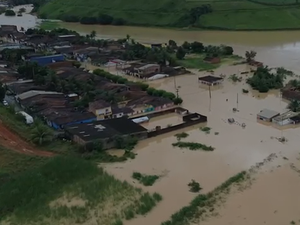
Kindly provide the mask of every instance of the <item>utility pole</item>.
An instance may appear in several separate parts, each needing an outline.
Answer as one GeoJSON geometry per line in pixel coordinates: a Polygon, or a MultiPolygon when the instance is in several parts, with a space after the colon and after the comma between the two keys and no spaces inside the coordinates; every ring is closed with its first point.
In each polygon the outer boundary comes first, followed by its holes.
{"type": "Polygon", "coordinates": [[[237,94],[237,110],[238,108],[238,92],[237,94]]]}
{"type": "Polygon", "coordinates": [[[211,84],[209,84],[209,111],[211,111],[211,84]]]}
{"type": "Polygon", "coordinates": [[[178,92],[179,92],[176,81],[176,75],[174,75],[174,86],[176,94],[177,99],[179,96],[178,92]]]}

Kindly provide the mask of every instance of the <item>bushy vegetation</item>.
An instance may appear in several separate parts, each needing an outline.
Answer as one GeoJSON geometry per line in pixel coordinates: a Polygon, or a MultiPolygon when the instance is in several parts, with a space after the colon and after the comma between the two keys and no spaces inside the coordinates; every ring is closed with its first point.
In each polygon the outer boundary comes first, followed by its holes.
{"type": "Polygon", "coordinates": [[[5,12],[5,16],[15,16],[16,14],[13,10],[7,9],[5,12]]]}
{"type": "Polygon", "coordinates": [[[198,150],[209,151],[213,151],[215,148],[211,146],[207,146],[203,144],[199,143],[191,142],[182,142],[181,141],[171,144],[175,147],[184,148],[188,148],[190,150],[198,150]]]}
{"type": "Polygon", "coordinates": [[[200,127],[200,130],[206,133],[207,134],[209,134],[211,130],[211,128],[209,127],[200,127]]]}
{"type": "Polygon", "coordinates": [[[194,180],[193,180],[189,183],[188,184],[189,189],[190,187],[190,192],[195,192],[193,193],[198,192],[202,189],[199,183],[194,180]]]}
{"type": "Polygon", "coordinates": [[[179,211],[175,213],[171,216],[171,219],[160,224],[163,225],[173,225],[190,224],[190,222],[194,219],[199,218],[209,210],[213,210],[214,204],[216,204],[219,198],[220,198],[224,191],[227,191],[232,185],[240,183],[247,179],[247,173],[244,171],[230,178],[212,191],[206,194],[201,194],[196,197],[192,201],[189,205],[184,207],[179,211]]]}
{"type": "Polygon", "coordinates": [[[247,79],[247,83],[254,89],[257,90],[262,93],[267,92],[271,89],[279,89],[283,87],[283,83],[285,76],[284,74],[280,73],[272,73],[270,69],[267,67],[260,67],[258,68],[257,68],[252,77],[247,79]]]}
{"type": "Polygon", "coordinates": [[[176,134],[175,133],[175,137],[176,137],[178,141],[189,136],[189,134],[184,132],[176,134]]]}
{"type": "Polygon", "coordinates": [[[142,184],[145,186],[151,186],[155,183],[158,178],[159,180],[159,176],[155,175],[148,175],[142,174],[138,172],[135,172],[132,174],[132,178],[137,180],[142,184]]]}
{"type": "Polygon", "coordinates": [[[62,219],[68,220],[72,223],[78,222],[83,223],[90,219],[90,217],[97,217],[101,224],[109,224],[116,219],[120,220],[125,217],[129,210],[133,212],[133,217],[137,214],[144,215],[152,209],[158,201],[157,194],[155,196],[148,193],[142,193],[140,189],[135,189],[127,183],[116,180],[113,176],[109,175],[96,165],[83,160],[67,157],[55,157],[38,167],[24,172],[20,174],[14,179],[9,180],[0,186],[0,220],[10,219],[13,224],[27,224],[37,222],[48,225],[47,218],[52,217],[51,222],[58,223],[62,219]],[[107,201],[113,204],[125,204],[118,211],[112,210],[108,210],[109,214],[105,213],[105,210],[99,210],[103,213],[99,215],[94,214],[97,209],[105,206],[107,201]],[[61,203],[54,204],[55,201],[65,197],[69,203],[74,198],[81,198],[83,205],[68,206],[61,203]]]}
{"type": "Polygon", "coordinates": [[[121,0],[104,1],[100,7],[96,7],[98,3],[96,0],[88,0],[83,2],[78,0],[52,0],[40,9],[40,15],[50,18],[62,19],[71,22],[79,22],[82,17],[94,17],[91,21],[95,23],[100,15],[107,15],[113,18],[122,18],[127,24],[134,25],[154,26],[181,27],[187,27],[192,26],[213,29],[233,29],[231,30],[256,29],[260,30],[269,29],[280,29],[287,28],[289,29],[300,28],[300,18],[296,16],[299,14],[300,9],[289,4],[298,4],[297,0],[281,1],[259,0],[227,2],[217,1],[175,1],[170,0],[158,1],[154,1],[144,4],[138,0],[132,0],[128,3],[121,0]],[[275,7],[272,5],[279,3],[286,7],[275,7]]]}

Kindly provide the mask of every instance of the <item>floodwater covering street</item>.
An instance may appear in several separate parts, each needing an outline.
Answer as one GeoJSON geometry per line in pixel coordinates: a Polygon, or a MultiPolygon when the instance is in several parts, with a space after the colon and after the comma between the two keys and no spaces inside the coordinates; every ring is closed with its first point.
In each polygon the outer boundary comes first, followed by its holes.
{"type": "MultiPolygon", "coordinates": [[[[282,130],[257,122],[256,115],[260,110],[266,108],[280,112],[285,111],[288,103],[280,98],[279,92],[271,91],[267,94],[261,94],[252,90],[246,82],[247,76],[240,73],[251,69],[246,65],[224,65],[214,71],[215,75],[227,75],[222,85],[213,89],[209,99],[208,89],[198,83],[198,77],[208,73],[192,70],[193,74],[178,76],[175,81],[179,87],[179,95],[183,100],[183,107],[207,116],[208,120],[207,124],[199,125],[163,135],[140,142],[134,150],[137,154],[136,158],[122,163],[107,164],[103,165],[106,170],[120,180],[124,180],[147,191],[160,193],[163,198],[162,202],[144,217],[138,217],[123,224],[128,225],[158,225],[186,205],[195,197],[194,193],[189,192],[187,184],[193,179],[199,182],[202,188],[201,193],[206,193],[212,190],[230,177],[243,170],[247,170],[252,166],[266,158],[271,154],[276,154],[277,158],[270,167],[264,169],[255,175],[251,188],[229,194],[226,201],[217,209],[214,217],[206,219],[203,223],[212,225],[223,224],[269,224],[278,225],[289,224],[293,221],[300,223],[300,200],[299,196],[300,184],[300,176],[289,164],[293,163],[300,170],[299,152],[300,127],[292,127],[282,130]],[[173,147],[172,143],[177,141],[174,135],[180,132],[185,132],[189,134],[185,141],[201,143],[216,148],[211,152],[186,150],[173,147]],[[133,181],[131,174],[136,171],[149,175],[159,175],[160,179],[152,186],[146,188],[133,181]],[[241,82],[234,83],[227,78],[233,74],[244,77],[241,82]],[[212,128],[209,134],[200,130],[200,126],[206,126],[212,128]],[[282,136],[287,139],[287,143],[282,143],[275,139],[282,136]],[[228,118],[234,118],[237,123],[231,124],[227,123],[228,118]],[[249,94],[242,93],[242,89],[249,89],[249,94]],[[239,112],[233,112],[232,108],[237,108],[239,112]],[[245,128],[240,127],[242,123],[246,124],[245,128]]],[[[284,67],[300,75],[300,31],[260,32],[200,31],[171,30],[156,28],[130,27],[121,27],[62,23],[62,26],[83,33],[88,33],[95,29],[99,38],[122,38],[129,34],[133,39],[143,42],[167,42],[170,38],[180,43],[186,41],[199,41],[205,44],[227,44],[233,46],[235,53],[243,56],[246,50],[253,50],[257,52],[256,59],[272,67],[284,67]]],[[[173,77],[147,82],[151,86],[168,91],[175,92],[173,77]]],[[[35,26],[29,21],[34,21],[35,17],[29,15],[28,22],[25,15],[18,26],[29,27],[35,26]]],[[[0,24],[14,24],[15,18],[9,18],[0,15],[0,24]]],[[[149,123],[149,128],[153,128],[160,123],[154,120],[153,126],[149,123]]],[[[118,151],[111,151],[118,155],[118,151]]],[[[170,122],[165,118],[166,124],[170,122]]]]}

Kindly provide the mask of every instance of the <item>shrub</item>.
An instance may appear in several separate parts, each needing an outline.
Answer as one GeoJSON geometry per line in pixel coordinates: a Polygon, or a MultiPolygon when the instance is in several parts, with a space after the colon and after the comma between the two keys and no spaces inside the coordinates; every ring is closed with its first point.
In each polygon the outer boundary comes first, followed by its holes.
{"type": "Polygon", "coordinates": [[[178,141],[183,138],[185,138],[189,136],[190,135],[184,132],[181,133],[175,134],[175,138],[176,137],[178,141]]]}
{"type": "Polygon", "coordinates": [[[175,147],[184,148],[188,148],[190,150],[199,150],[210,151],[214,151],[212,150],[216,149],[211,146],[207,146],[203,144],[199,143],[189,142],[179,142],[181,141],[171,144],[175,147]]]}
{"type": "Polygon", "coordinates": [[[9,10],[9,9],[5,11],[5,16],[15,16],[16,14],[13,10],[9,10]]]}
{"type": "Polygon", "coordinates": [[[132,178],[137,180],[142,184],[145,186],[152,186],[154,184],[157,179],[159,179],[159,176],[155,175],[145,175],[138,172],[134,172],[132,175],[132,178]]]}
{"type": "Polygon", "coordinates": [[[193,193],[198,192],[203,188],[201,188],[199,183],[194,180],[192,180],[189,184],[188,182],[188,186],[190,187],[190,192],[195,192],[193,193]]]}
{"type": "Polygon", "coordinates": [[[249,90],[245,89],[242,89],[242,92],[245,93],[249,93],[249,90]]]}
{"type": "Polygon", "coordinates": [[[199,129],[207,134],[209,134],[211,129],[210,127],[202,127],[199,129]]]}

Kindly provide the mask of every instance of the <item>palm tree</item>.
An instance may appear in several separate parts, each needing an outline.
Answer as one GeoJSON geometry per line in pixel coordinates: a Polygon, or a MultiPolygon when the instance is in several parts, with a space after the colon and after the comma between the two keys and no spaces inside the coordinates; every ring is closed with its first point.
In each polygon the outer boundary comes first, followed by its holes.
{"type": "Polygon", "coordinates": [[[288,106],[288,108],[294,112],[300,111],[300,101],[296,100],[291,100],[291,101],[288,106]]]}
{"type": "Polygon", "coordinates": [[[93,39],[96,37],[96,31],[94,29],[92,32],[91,30],[90,38],[93,39]]]}
{"type": "Polygon", "coordinates": [[[246,51],[245,55],[247,62],[249,62],[253,61],[257,53],[256,52],[251,50],[250,52],[248,51],[246,51]]]}
{"type": "Polygon", "coordinates": [[[34,126],[31,131],[31,136],[30,140],[34,143],[39,145],[43,145],[44,143],[49,142],[53,139],[53,133],[51,129],[39,122],[36,122],[34,126]]]}

